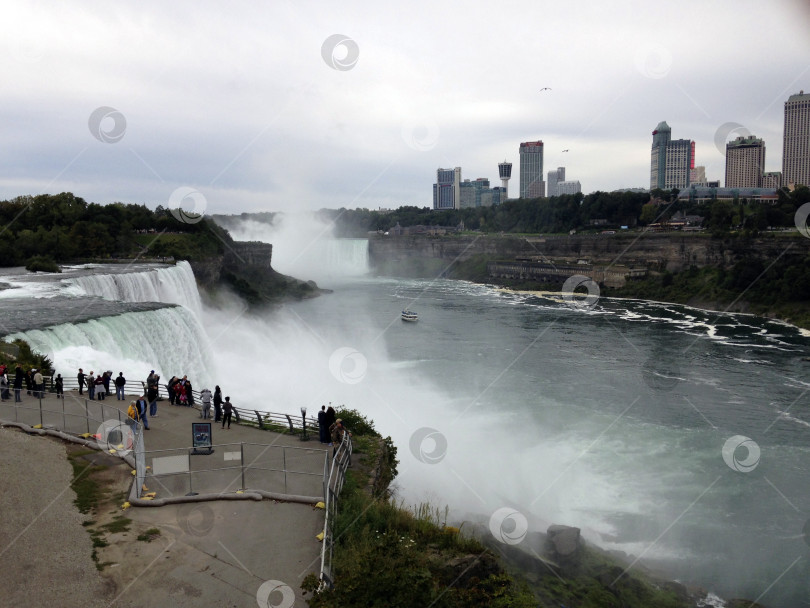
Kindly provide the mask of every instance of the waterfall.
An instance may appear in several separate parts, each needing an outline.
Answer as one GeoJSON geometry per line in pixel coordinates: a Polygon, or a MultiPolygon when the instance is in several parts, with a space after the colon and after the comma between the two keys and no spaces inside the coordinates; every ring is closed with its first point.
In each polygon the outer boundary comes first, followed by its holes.
{"type": "Polygon", "coordinates": [[[28,342],[35,351],[46,353],[52,358],[56,370],[64,375],[73,374],[80,367],[85,370],[123,372],[130,375],[143,374],[137,380],[144,380],[152,368],[161,375],[162,381],[168,381],[172,375],[188,375],[196,388],[212,387],[209,370],[213,369],[213,359],[208,337],[195,315],[179,305],[151,311],[129,313],[96,319],[77,324],[64,324],[13,334],[7,337],[8,341],[20,338],[28,342]]]}
{"type": "Polygon", "coordinates": [[[99,296],[105,299],[130,302],[159,302],[180,305],[190,310],[199,318],[201,310],[201,301],[192,269],[188,262],[180,261],[174,266],[112,274],[94,274],[67,279],[64,282],[74,287],[83,295],[99,296]]]}

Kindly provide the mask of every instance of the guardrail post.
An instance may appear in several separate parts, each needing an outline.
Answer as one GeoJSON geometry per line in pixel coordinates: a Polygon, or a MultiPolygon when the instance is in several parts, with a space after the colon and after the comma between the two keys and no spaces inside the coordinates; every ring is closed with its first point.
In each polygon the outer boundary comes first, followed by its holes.
{"type": "Polygon", "coordinates": [[[43,416],[42,405],[42,401],[40,397],[39,401],[40,421],[40,427],[44,428],[43,416]]]}
{"type": "Polygon", "coordinates": [[[87,432],[89,435],[90,431],[90,414],[86,398],[85,401],[85,416],[87,424],[87,432]]]}
{"type": "Polygon", "coordinates": [[[286,446],[282,446],[283,461],[284,479],[284,489],[285,495],[287,492],[287,477],[286,454],[286,446]]]}
{"type": "Polygon", "coordinates": [[[260,428],[263,429],[265,428],[264,425],[261,415],[258,410],[253,410],[256,415],[260,428]]]}
{"type": "Polygon", "coordinates": [[[241,490],[246,490],[245,477],[245,469],[244,446],[244,442],[240,442],[241,462],[241,477],[242,479],[241,490]]]}
{"type": "Polygon", "coordinates": [[[67,432],[66,418],[65,405],[64,399],[62,399],[63,421],[63,431],[67,432]]]}

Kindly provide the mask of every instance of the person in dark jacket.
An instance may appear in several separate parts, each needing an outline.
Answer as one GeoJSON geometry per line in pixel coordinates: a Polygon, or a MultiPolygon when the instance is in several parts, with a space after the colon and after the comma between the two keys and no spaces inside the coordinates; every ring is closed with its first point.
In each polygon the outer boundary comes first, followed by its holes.
{"type": "Polygon", "coordinates": [[[108,371],[104,372],[102,376],[103,382],[105,388],[105,392],[108,396],[110,393],[110,385],[112,380],[111,375],[112,377],[112,371],[108,370],[108,371]]]}
{"type": "Polygon", "coordinates": [[[124,400],[125,388],[126,380],[124,376],[123,377],[123,372],[119,372],[119,376],[115,380],[116,392],[117,400],[124,400]]]}
{"type": "MultiPolygon", "coordinates": [[[[330,402],[330,404],[326,412],[326,428],[328,429],[327,433],[331,433],[332,426],[336,421],[336,413],[330,402]]],[[[330,446],[331,444],[331,437],[330,439],[330,446]]]]}
{"type": "Polygon", "coordinates": [[[230,401],[230,397],[226,395],[223,405],[223,409],[224,413],[222,421],[222,428],[224,429],[227,421],[227,428],[230,429],[231,419],[232,414],[233,406],[230,401]]]}
{"type": "Polygon", "coordinates": [[[29,369],[25,374],[24,378],[27,394],[30,395],[33,389],[34,382],[33,379],[33,370],[29,369]]]}
{"type": "Polygon", "coordinates": [[[318,412],[319,438],[320,443],[324,444],[329,443],[328,432],[329,427],[326,423],[326,406],[322,405],[321,411],[318,412]]]}
{"type": "Polygon", "coordinates": [[[23,369],[18,363],[15,369],[14,387],[15,395],[15,402],[22,402],[21,396],[24,379],[24,374],[23,369]]]}
{"type": "Polygon", "coordinates": [[[78,385],[79,395],[83,395],[83,389],[85,385],[85,375],[82,369],[83,368],[79,368],[77,377],[78,385]]]}
{"type": "Polygon", "coordinates": [[[188,406],[193,407],[194,405],[194,399],[192,383],[187,380],[186,383],[186,393],[188,402],[188,406]]]}
{"type": "Polygon", "coordinates": [[[176,398],[175,385],[179,380],[176,376],[172,376],[167,385],[167,390],[170,404],[175,405],[176,403],[176,398]]]}
{"type": "Polygon", "coordinates": [[[222,395],[220,387],[216,385],[213,399],[215,414],[215,422],[219,422],[222,418],[222,395]]]}
{"type": "Polygon", "coordinates": [[[57,398],[61,398],[64,399],[63,379],[61,374],[57,374],[57,376],[54,380],[54,384],[57,398]]]}

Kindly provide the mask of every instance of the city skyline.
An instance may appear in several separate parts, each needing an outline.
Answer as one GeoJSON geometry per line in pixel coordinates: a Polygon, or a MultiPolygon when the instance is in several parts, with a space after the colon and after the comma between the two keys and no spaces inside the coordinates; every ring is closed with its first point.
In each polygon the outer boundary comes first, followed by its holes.
{"type": "Polygon", "coordinates": [[[67,191],[99,204],[119,201],[164,206],[199,201],[199,211],[214,213],[354,207],[431,206],[425,178],[438,168],[462,165],[468,175],[496,180],[495,165],[504,159],[515,164],[510,197],[519,195],[518,143],[543,140],[545,168],[568,166],[588,191],[649,186],[649,132],[664,118],[679,135],[696,143],[695,165],[704,166],[707,180],[724,179],[726,141],[754,133],[769,145],[765,172],[782,171],[784,101],[810,87],[810,43],[805,34],[810,8],[797,0],[780,0],[764,5],[723,1],[702,7],[699,20],[679,2],[591,4],[553,13],[541,4],[516,1],[483,19],[484,5],[416,2],[406,11],[380,6],[373,14],[359,1],[324,7],[313,3],[240,5],[223,12],[214,3],[111,5],[89,2],[79,10],[65,4],[48,7],[13,0],[0,7],[0,18],[7,26],[0,61],[6,87],[0,108],[4,129],[0,198],[67,191]],[[767,55],[733,32],[780,32],[767,55]],[[662,23],[667,31],[689,33],[689,45],[662,35],[662,23]],[[550,34],[537,38],[534,24],[543,21],[550,34]],[[498,45],[480,43],[493,32],[500,32],[498,45]],[[724,42],[718,45],[717,24],[723,23],[724,42]]]}

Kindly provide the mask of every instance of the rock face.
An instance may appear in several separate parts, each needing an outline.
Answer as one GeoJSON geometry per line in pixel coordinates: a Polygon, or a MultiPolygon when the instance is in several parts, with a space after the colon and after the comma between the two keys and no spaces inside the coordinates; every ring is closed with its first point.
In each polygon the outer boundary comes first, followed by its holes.
{"type": "Polygon", "coordinates": [[[222,278],[223,272],[234,272],[241,273],[248,267],[257,270],[271,271],[272,253],[272,245],[261,242],[241,242],[237,241],[226,247],[225,253],[221,256],[194,260],[189,260],[196,279],[200,285],[210,288],[216,286],[222,278]]]}
{"type": "Polygon", "coordinates": [[[579,528],[556,524],[550,526],[547,531],[547,546],[548,552],[551,558],[562,566],[575,566],[579,560],[582,546],[579,528]]]}
{"type": "Polygon", "coordinates": [[[390,268],[430,258],[451,261],[465,261],[477,255],[487,255],[490,259],[511,260],[515,258],[543,259],[574,264],[583,259],[592,264],[620,264],[663,271],[677,272],[693,266],[700,267],[735,263],[741,256],[753,254],[762,258],[772,259],[784,253],[789,244],[789,255],[807,255],[810,241],[803,237],[714,239],[706,235],[686,234],[628,233],[612,235],[558,235],[519,237],[509,235],[451,236],[374,236],[369,239],[369,259],[372,266],[384,273],[390,268]]]}

